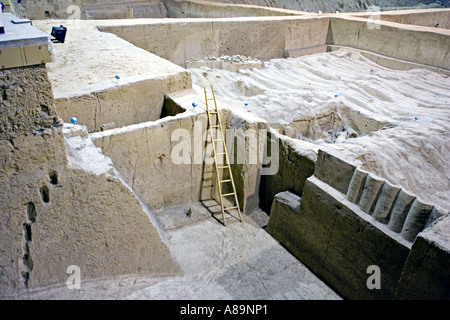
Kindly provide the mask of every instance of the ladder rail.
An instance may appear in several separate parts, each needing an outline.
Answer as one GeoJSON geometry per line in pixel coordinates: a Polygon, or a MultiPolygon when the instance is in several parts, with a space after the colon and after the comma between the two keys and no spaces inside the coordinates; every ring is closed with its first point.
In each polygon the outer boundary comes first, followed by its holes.
{"type": "Polygon", "coordinates": [[[224,206],[221,195],[222,193],[220,179],[217,167],[216,154],[213,131],[211,128],[212,124],[210,114],[208,103],[208,99],[207,94],[206,87],[204,88],[205,98],[206,108],[208,119],[209,126],[211,130],[210,131],[211,142],[213,150],[214,163],[216,174],[217,185],[219,194],[219,200],[222,214],[222,218],[224,223],[225,226],[227,224],[226,223],[224,211],[224,206]]]}
{"type": "Polygon", "coordinates": [[[206,87],[204,89],[206,108],[208,119],[208,123],[211,130],[210,136],[213,150],[214,164],[216,174],[222,217],[224,225],[226,225],[225,215],[225,211],[229,209],[237,209],[239,219],[242,223],[242,217],[233,176],[230,163],[224,134],[223,133],[223,129],[218,109],[214,90],[212,85],[211,90],[213,98],[211,99],[208,98],[206,87]],[[222,145],[224,152],[219,154],[225,154],[225,165],[221,165],[219,168],[217,164],[217,156],[215,142],[222,141],[222,145]],[[235,206],[224,208],[223,197],[229,196],[234,195],[235,206]],[[222,189],[221,182],[231,182],[233,192],[224,194],[222,193],[222,189]],[[229,175],[230,179],[221,180],[219,170],[220,169],[226,169],[224,168],[228,168],[229,175]],[[221,137],[220,139],[215,139],[214,134],[212,128],[220,129],[219,130],[221,137]],[[216,123],[213,127],[211,119],[211,114],[215,114],[217,118],[216,119],[216,123]],[[214,111],[210,111],[208,101],[214,101],[214,111]]]}
{"type": "Polygon", "coordinates": [[[218,120],[219,128],[221,132],[222,138],[223,147],[225,152],[225,156],[226,164],[228,167],[228,169],[232,185],[232,188],[235,195],[235,202],[236,204],[239,217],[239,220],[242,221],[242,219],[238,200],[237,195],[236,189],[232,172],[231,168],[225,140],[224,137],[221,118],[219,113],[218,111],[216,99],[215,95],[215,91],[211,85],[211,90],[213,97],[214,102],[218,120]]]}

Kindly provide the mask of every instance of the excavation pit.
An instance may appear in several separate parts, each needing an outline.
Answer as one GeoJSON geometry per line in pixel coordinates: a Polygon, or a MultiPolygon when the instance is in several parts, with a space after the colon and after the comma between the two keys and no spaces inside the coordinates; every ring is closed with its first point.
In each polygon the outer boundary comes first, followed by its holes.
{"type": "MultiPolygon", "coordinates": [[[[238,61],[254,61],[243,54],[231,64],[226,56],[206,51],[192,51],[191,42],[183,42],[171,58],[169,50],[161,54],[171,61],[188,68],[193,88],[165,94],[159,120],[143,122],[90,135],[94,142],[113,162],[123,178],[148,206],[159,213],[154,215],[167,227],[178,228],[207,220],[208,214],[214,217],[213,210],[202,209],[203,215],[188,215],[189,209],[198,205],[195,201],[202,198],[204,173],[204,167],[197,163],[174,165],[171,152],[180,141],[173,139],[173,131],[196,132],[196,123],[201,123],[201,133],[207,128],[203,87],[214,86],[227,128],[239,128],[247,132],[252,129],[262,128],[278,130],[282,148],[279,171],[275,175],[259,176],[260,164],[245,163],[232,166],[237,181],[240,204],[246,215],[254,217],[263,208],[269,214],[277,193],[288,190],[301,197],[314,174],[318,150],[337,151],[343,159],[406,189],[442,206],[446,191],[422,192],[436,186],[435,182],[418,177],[398,175],[400,172],[417,170],[417,161],[407,170],[408,163],[402,163],[379,166],[385,154],[411,154],[417,144],[410,145],[404,132],[417,132],[418,137],[422,137],[423,125],[414,119],[434,119],[433,130],[443,132],[447,126],[440,119],[447,117],[444,108],[433,109],[434,105],[445,105],[448,98],[442,91],[449,77],[444,73],[436,73],[434,68],[412,64],[388,60],[403,71],[387,68],[368,58],[374,58],[363,51],[329,46],[329,51],[306,56],[283,59],[261,59],[262,63],[254,66],[250,63],[242,65],[238,61]],[[431,94],[425,93],[431,82],[435,86],[431,94]],[[197,54],[195,58],[187,59],[186,52],[197,54]],[[186,186],[179,181],[191,181],[186,186]],[[375,141],[386,141],[387,144],[379,144],[375,141]],[[415,83],[410,82],[412,77],[416,79],[415,83]]],[[[120,29],[113,26],[101,28],[129,40],[129,33],[124,33],[126,26],[120,29]]],[[[393,243],[400,242],[402,250],[411,250],[401,237],[390,234],[393,243]]],[[[162,26],[157,24],[142,24],[135,27],[150,32],[162,26]]],[[[440,166],[427,160],[422,163],[430,170],[440,171],[440,166]]],[[[214,27],[226,33],[226,27],[218,24],[214,27]]],[[[193,155],[195,140],[191,140],[190,147],[193,155]]],[[[443,139],[437,138],[432,144],[441,143],[443,139]]],[[[250,47],[252,55],[259,47],[250,47]]],[[[275,20],[275,26],[281,25],[281,20],[275,20]]],[[[333,165],[329,170],[341,170],[333,165]]],[[[316,20],[315,24],[322,24],[323,20],[316,20]]],[[[417,157],[428,157],[420,152],[417,157]]],[[[140,43],[146,50],[148,44],[140,43]]]]}
{"type": "Polygon", "coordinates": [[[331,110],[316,115],[311,119],[307,119],[295,120],[286,125],[279,125],[275,124],[274,127],[279,129],[284,135],[318,144],[325,143],[341,143],[349,139],[357,138],[377,131],[386,128],[393,126],[387,122],[383,123],[372,118],[364,115],[357,111],[352,111],[349,107],[341,106],[336,106],[331,110]]]}
{"type": "MultiPolygon", "coordinates": [[[[91,21],[63,21],[69,31],[65,45],[55,47],[55,62],[47,67],[52,88],[36,95],[39,118],[57,114],[65,123],[62,129],[57,125],[35,128],[34,140],[27,144],[27,133],[5,139],[7,172],[13,192],[28,192],[21,198],[9,191],[2,198],[14,201],[14,219],[23,235],[4,256],[17,259],[10,252],[22,252],[20,272],[10,265],[5,272],[29,289],[24,298],[52,296],[90,298],[101,295],[114,298],[151,299],[334,299],[391,299],[397,297],[445,297],[449,245],[444,241],[448,235],[448,136],[449,100],[448,29],[441,27],[409,27],[381,19],[382,28],[368,31],[367,17],[304,13],[295,16],[210,19],[142,19],[91,21]],[[205,200],[205,180],[215,178],[206,169],[203,157],[204,135],[208,127],[202,88],[214,86],[225,129],[238,131],[232,151],[245,150],[243,161],[232,164],[240,206],[245,214],[242,223],[231,219],[225,228],[205,200]],[[68,291],[64,286],[68,261],[76,256],[86,280],[83,291],[68,291]],[[368,265],[379,262],[384,278],[382,290],[373,292],[366,285],[368,265]],[[414,277],[418,273],[432,285],[415,286],[414,277]],[[18,154],[33,145],[34,157],[18,154]],[[50,252],[61,259],[45,260],[48,247],[50,252]],[[111,261],[107,268],[99,270],[100,261],[111,261]],[[68,230],[59,225],[49,228],[50,222],[60,221],[68,230]],[[78,117],[77,125],[67,124],[72,117],[78,117]],[[424,260],[423,252],[438,252],[424,260]],[[19,164],[20,160],[30,158],[34,163],[19,164]],[[119,276],[133,274],[127,281],[119,276]],[[262,158],[257,151],[268,150],[262,158]],[[41,268],[48,262],[50,272],[41,268]],[[21,175],[21,167],[31,168],[21,175]],[[310,273],[303,263],[320,277],[310,273]],[[105,292],[103,283],[111,285],[105,292]],[[44,291],[32,291],[47,286],[44,291]]],[[[2,101],[24,98],[2,83],[2,101]]],[[[38,27],[46,31],[59,20],[32,21],[38,27]]],[[[45,67],[31,69],[47,84],[45,67]]],[[[19,79],[27,73],[11,74],[19,79]]]]}

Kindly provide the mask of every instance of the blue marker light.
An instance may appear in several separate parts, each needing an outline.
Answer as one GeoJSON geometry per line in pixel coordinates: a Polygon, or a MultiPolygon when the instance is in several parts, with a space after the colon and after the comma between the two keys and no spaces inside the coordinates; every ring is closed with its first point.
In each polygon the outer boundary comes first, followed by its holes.
{"type": "Polygon", "coordinates": [[[416,120],[420,119],[416,116],[413,118],[416,120]]]}
{"type": "Polygon", "coordinates": [[[194,102],[193,101],[192,105],[194,108],[198,105],[194,102]]]}
{"type": "Polygon", "coordinates": [[[70,120],[72,124],[76,124],[78,120],[77,119],[76,117],[72,117],[70,120]]]}
{"type": "Polygon", "coordinates": [[[115,77],[117,80],[121,78],[117,75],[115,75],[115,77]]]}

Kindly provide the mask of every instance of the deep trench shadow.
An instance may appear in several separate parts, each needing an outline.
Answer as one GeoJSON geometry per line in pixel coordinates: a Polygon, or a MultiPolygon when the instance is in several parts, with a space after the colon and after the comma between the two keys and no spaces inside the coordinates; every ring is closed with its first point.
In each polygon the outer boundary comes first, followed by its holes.
{"type": "Polygon", "coordinates": [[[160,119],[170,116],[174,116],[178,114],[186,112],[186,109],[185,109],[177,103],[170,98],[166,96],[165,95],[163,104],[161,108],[160,119]]]}

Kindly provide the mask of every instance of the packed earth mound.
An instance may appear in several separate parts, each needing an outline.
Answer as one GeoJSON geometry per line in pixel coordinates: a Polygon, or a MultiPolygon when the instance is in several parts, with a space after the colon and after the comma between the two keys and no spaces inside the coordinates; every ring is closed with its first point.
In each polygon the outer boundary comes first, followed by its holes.
{"type": "Polygon", "coordinates": [[[275,59],[265,63],[265,68],[241,69],[234,72],[206,67],[189,69],[192,74],[194,86],[200,88],[213,84],[217,95],[267,120],[272,126],[288,136],[313,142],[326,149],[338,150],[346,159],[358,161],[363,169],[375,173],[391,182],[402,186],[427,200],[448,208],[450,169],[448,159],[450,152],[449,128],[450,78],[447,74],[421,69],[402,71],[385,68],[369,60],[357,51],[342,49],[338,51],[288,59],[275,59]]]}

